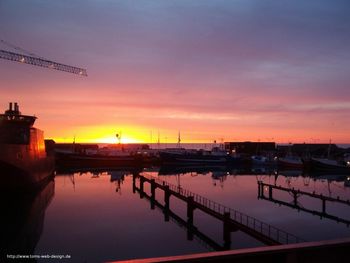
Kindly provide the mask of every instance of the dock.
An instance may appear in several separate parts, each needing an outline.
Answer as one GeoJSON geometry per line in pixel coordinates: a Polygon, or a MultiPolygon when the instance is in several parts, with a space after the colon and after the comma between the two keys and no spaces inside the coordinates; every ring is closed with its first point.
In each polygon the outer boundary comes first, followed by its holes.
{"type": "Polygon", "coordinates": [[[152,208],[160,204],[156,199],[156,189],[164,190],[164,207],[162,204],[162,209],[167,213],[171,212],[170,205],[170,197],[172,196],[186,203],[187,207],[187,214],[186,225],[190,228],[195,229],[194,224],[194,211],[198,209],[207,214],[221,221],[223,225],[223,232],[224,248],[229,248],[231,243],[231,232],[239,230],[245,233],[259,241],[267,245],[277,245],[304,242],[304,240],[292,234],[240,212],[211,200],[188,190],[151,176],[145,176],[138,174],[133,174],[133,189],[139,191],[141,198],[146,197],[150,199],[152,208]],[[145,183],[150,183],[150,194],[146,194],[144,190],[145,183]],[[137,186],[137,181],[139,182],[139,186],[137,186]]]}
{"type": "Polygon", "coordinates": [[[174,212],[169,209],[166,209],[165,206],[156,200],[152,200],[151,196],[146,193],[142,192],[137,188],[133,188],[134,192],[138,192],[141,198],[144,198],[151,203],[151,209],[153,210],[157,207],[164,215],[164,221],[167,222],[171,221],[175,223],[182,228],[186,230],[187,234],[187,240],[191,241],[195,239],[197,241],[204,247],[210,251],[221,251],[229,249],[224,245],[222,246],[202,232],[196,227],[187,223],[187,221],[182,218],[174,212]]]}
{"type": "Polygon", "coordinates": [[[319,216],[321,218],[326,218],[338,222],[346,224],[348,228],[350,224],[350,220],[339,217],[331,214],[326,211],[326,207],[327,203],[331,202],[345,205],[350,207],[350,200],[341,199],[339,196],[336,198],[319,194],[315,192],[310,192],[302,191],[298,189],[290,188],[264,183],[262,181],[258,181],[258,198],[260,199],[269,201],[285,206],[315,215],[319,216]],[[302,196],[307,196],[311,198],[316,199],[320,201],[320,210],[312,210],[301,206],[298,200],[302,196]],[[287,201],[277,199],[273,196],[274,191],[280,191],[289,193],[293,199],[291,203],[287,201]],[[267,197],[265,194],[266,191],[267,197]]]}

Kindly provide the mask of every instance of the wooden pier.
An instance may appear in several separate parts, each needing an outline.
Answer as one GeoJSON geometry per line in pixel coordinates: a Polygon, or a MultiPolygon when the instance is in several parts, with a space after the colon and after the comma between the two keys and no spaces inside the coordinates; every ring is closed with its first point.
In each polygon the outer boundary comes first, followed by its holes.
{"type": "Polygon", "coordinates": [[[312,192],[300,191],[302,190],[291,188],[287,188],[280,186],[269,184],[263,183],[262,181],[258,181],[258,198],[261,199],[266,200],[282,205],[302,211],[315,215],[319,216],[322,218],[327,218],[339,222],[346,224],[348,227],[350,224],[350,220],[345,219],[329,214],[326,210],[326,206],[327,202],[339,203],[345,205],[350,206],[350,200],[342,200],[339,196],[336,198],[312,192]],[[313,210],[305,208],[300,205],[298,199],[302,196],[307,196],[316,199],[320,200],[321,211],[313,210]],[[275,191],[280,191],[290,193],[293,199],[291,203],[281,200],[275,199],[273,193],[275,191]],[[266,191],[267,197],[265,194],[266,191]]]}
{"type": "Polygon", "coordinates": [[[163,209],[166,211],[170,211],[170,197],[172,196],[184,201],[187,205],[187,218],[186,222],[187,226],[194,228],[194,211],[198,209],[211,216],[223,222],[223,234],[224,246],[226,249],[230,247],[231,241],[231,232],[234,231],[239,230],[253,237],[266,245],[274,245],[296,243],[305,241],[293,235],[259,220],[228,207],[222,205],[190,191],[156,178],[137,174],[133,174],[133,190],[137,189],[140,193],[140,198],[147,197],[151,200],[151,207],[155,207],[159,202],[156,201],[156,188],[160,189],[164,191],[164,204],[163,209]],[[145,183],[150,183],[150,195],[146,195],[144,188],[145,183]],[[137,178],[139,182],[139,187],[136,186],[137,178]]]}
{"type": "Polygon", "coordinates": [[[167,221],[172,221],[187,231],[187,240],[191,240],[195,239],[205,247],[209,250],[216,251],[228,250],[229,248],[221,245],[200,231],[199,231],[197,227],[188,224],[186,220],[182,219],[181,217],[171,210],[166,208],[166,207],[156,200],[152,200],[151,196],[144,192],[141,192],[139,188],[135,187],[134,186],[133,191],[139,193],[141,198],[145,198],[150,202],[152,210],[156,208],[160,209],[164,214],[164,221],[169,222],[167,221]]]}

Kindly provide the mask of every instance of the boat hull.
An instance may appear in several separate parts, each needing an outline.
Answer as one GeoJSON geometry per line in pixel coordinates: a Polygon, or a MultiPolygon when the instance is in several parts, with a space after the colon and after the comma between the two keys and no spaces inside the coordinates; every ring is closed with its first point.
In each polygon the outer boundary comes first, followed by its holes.
{"type": "Polygon", "coordinates": [[[160,153],[161,163],[166,164],[176,164],[181,165],[196,164],[205,165],[224,164],[228,164],[238,162],[238,159],[236,159],[230,156],[211,155],[191,154],[184,154],[170,153],[162,152],[160,153]]]}
{"type": "Polygon", "coordinates": [[[287,168],[302,169],[303,167],[303,163],[300,159],[300,161],[296,160],[291,160],[283,158],[279,158],[278,161],[278,166],[283,168],[287,168]]]}
{"type": "Polygon", "coordinates": [[[101,169],[108,168],[129,167],[138,166],[142,164],[142,159],[137,156],[104,156],[92,155],[70,154],[64,154],[56,154],[56,163],[58,168],[61,169],[67,168],[71,169],[84,168],[97,168],[101,169]]]}
{"type": "Polygon", "coordinates": [[[16,191],[21,192],[32,191],[39,188],[48,181],[53,178],[54,166],[54,158],[46,158],[39,161],[31,164],[27,169],[23,169],[23,167],[17,167],[3,161],[0,161],[0,190],[4,192],[11,192],[16,191]]]}
{"type": "Polygon", "coordinates": [[[343,174],[350,175],[350,167],[345,165],[335,164],[326,161],[330,161],[326,159],[321,159],[311,158],[309,162],[310,167],[311,171],[322,172],[328,172],[336,174],[343,174]]]}
{"type": "Polygon", "coordinates": [[[0,189],[7,191],[19,190],[17,191],[30,190],[41,187],[40,186],[52,177],[54,170],[54,156],[39,155],[31,149],[31,145],[18,145],[2,144],[0,147],[0,189]]]}

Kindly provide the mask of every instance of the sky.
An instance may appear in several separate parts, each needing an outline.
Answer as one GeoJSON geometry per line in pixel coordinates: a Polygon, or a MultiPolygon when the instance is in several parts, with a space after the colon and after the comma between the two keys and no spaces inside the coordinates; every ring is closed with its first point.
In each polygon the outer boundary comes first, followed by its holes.
{"type": "MultiPolygon", "coordinates": [[[[45,131],[45,138],[51,138],[58,142],[71,142],[75,136],[76,142],[117,142],[115,134],[122,134],[122,142],[157,142],[176,142],[180,131],[182,142],[243,141],[275,141],[279,143],[297,142],[318,143],[350,143],[350,15],[350,1],[344,0],[142,0],[135,1],[129,0],[0,0],[0,38],[47,59],[87,69],[88,77],[80,76],[0,59],[0,106],[3,112],[11,101],[17,101],[23,114],[35,114],[38,118],[35,126],[45,131]]],[[[0,49],[14,51],[10,48],[0,43],[0,49]]]]}

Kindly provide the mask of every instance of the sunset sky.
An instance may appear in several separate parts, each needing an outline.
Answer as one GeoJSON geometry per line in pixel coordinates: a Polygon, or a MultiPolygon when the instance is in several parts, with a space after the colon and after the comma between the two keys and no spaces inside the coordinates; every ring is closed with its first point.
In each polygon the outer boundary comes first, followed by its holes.
{"type": "MultiPolygon", "coordinates": [[[[0,59],[0,107],[3,112],[11,101],[19,102],[22,113],[38,116],[36,127],[43,129],[47,138],[53,138],[58,142],[67,141],[71,142],[75,136],[77,142],[116,142],[115,134],[121,132],[124,142],[156,142],[159,130],[161,142],[176,142],[180,130],[182,142],[200,142],[250,140],[318,143],[323,142],[350,143],[350,0],[195,0],[74,0],[0,0],[0,38],[45,58],[66,64],[87,68],[88,77],[80,76],[0,59]]],[[[0,43],[0,49],[14,50],[0,43]]]]}

